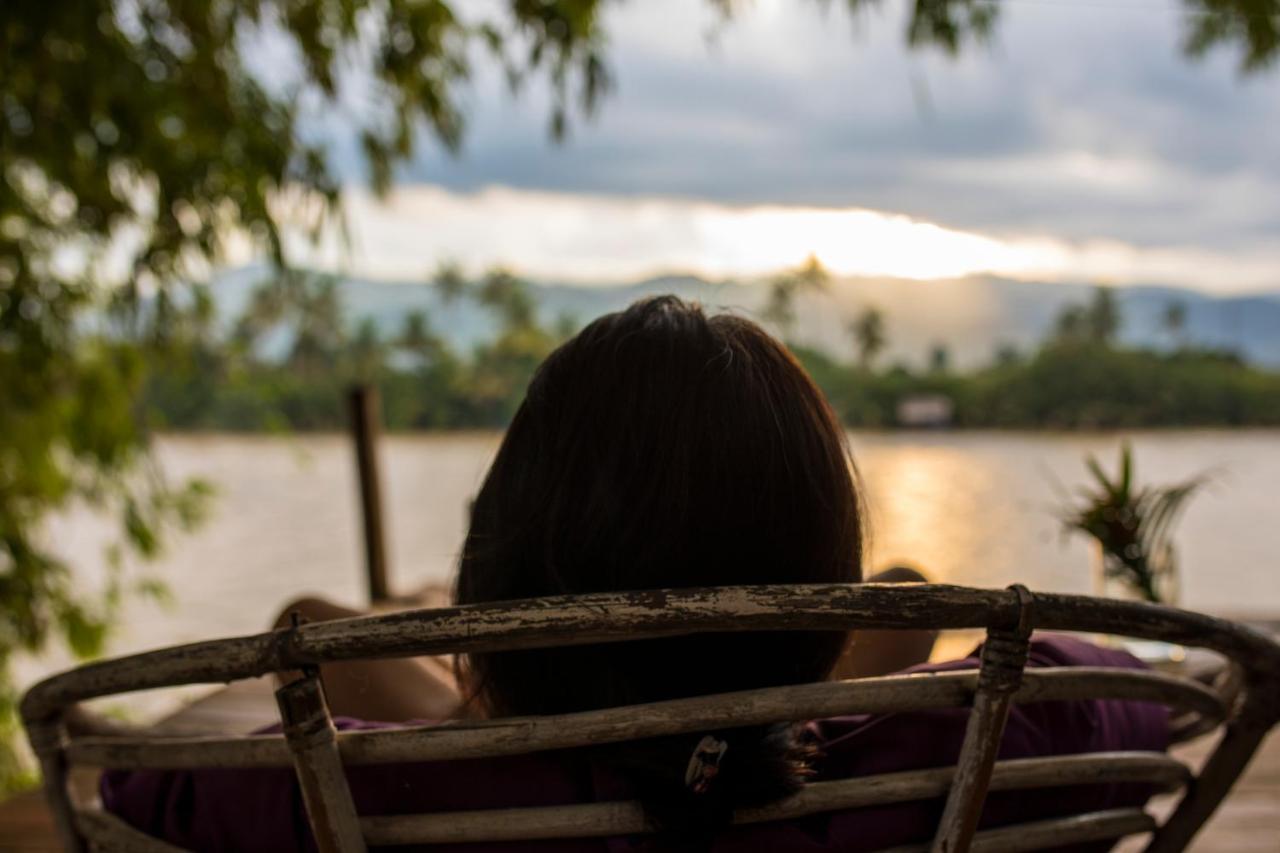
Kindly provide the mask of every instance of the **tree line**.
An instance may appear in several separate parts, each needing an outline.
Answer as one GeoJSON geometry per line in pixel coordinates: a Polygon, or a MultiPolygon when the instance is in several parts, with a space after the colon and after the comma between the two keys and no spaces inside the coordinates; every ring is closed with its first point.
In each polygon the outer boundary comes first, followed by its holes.
{"type": "Polygon", "coordinates": [[[358,383],[380,388],[386,426],[401,430],[489,428],[504,426],[512,416],[537,365],[576,328],[567,318],[551,324],[540,322],[533,290],[526,281],[501,268],[468,279],[454,266],[444,266],[431,282],[444,306],[468,300],[488,312],[496,324],[494,334],[465,353],[442,336],[425,310],[407,312],[394,332],[385,335],[370,317],[349,322],[335,279],[305,272],[283,273],[257,287],[229,331],[219,330],[211,300],[201,294],[199,318],[165,341],[143,388],[141,407],[151,415],[153,428],[225,430],[334,430],[345,426],[344,389],[358,383]]]}
{"type": "MultiPolygon", "coordinates": [[[[542,320],[533,287],[512,272],[498,268],[471,278],[454,266],[444,266],[430,283],[444,306],[468,300],[490,314],[496,332],[467,350],[450,344],[424,309],[406,313],[395,331],[384,334],[370,317],[349,322],[334,279],[307,273],[282,274],[258,287],[229,331],[219,329],[206,295],[182,324],[167,322],[168,336],[154,356],[141,401],[157,428],[184,430],[335,430],[344,427],[343,390],[355,383],[371,384],[381,389],[386,427],[395,430],[502,428],[511,417],[537,365],[579,326],[572,317],[542,320]]],[[[1047,337],[1031,351],[1000,347],[989,365],[963,372],[952,369],[947,347],[935,344],[923,368],[880,364],[892,332],[883,313],[870,305],[846,322],[851,347],[847,358],[795,341],[795,299],[805,292],[822,293],[830,278],[815,258],[770,280],[761,318],[786,340],[849,427],[898,427],[900,404],[918,395],[942,396],[951,403],[953,424],[963,427],[1056,428],[1280,424],[1280,375],[1250,366],[1233,353],[1191,346],[1184,337],[1185,309],[1172,302],[1164,318],[1172,346],[1160,351],[1125,347],[1117,340],[1123,319],[1111,289],[1097,288],[1090,303],[1065,307],[1047,337]]]]}
{"type": "Polygon", "coordinates": [[[1124,319],[1112,289],[1097,287],[1089,303],[1064,307],[1040,345],[1025,352],[1009,345],[998,347],[990,364],[967,372],[952,371],[947,347],[937,343],[930,352],[927,367],[918,370],[899,364],[880,369],[877,363],[891,333],[881,312],[870,306],[848,323],[854,358],[846,363],[818,349],[793,346],[842,419],[850,426],[884,428],[899,426],[899,405],[905,400],[924,395],[939,396],[950,402],[953,426],[968,428],[1090,429],[1189,426],[1272,426],[1280,424],[1280,373],[1250,365],[1233,351],[1193,345],[1186,336],[1186,307],[1172,300],[1161,315],[1168,346],[1160,349],[1123,346],[1118,338],[1124,319]]]}

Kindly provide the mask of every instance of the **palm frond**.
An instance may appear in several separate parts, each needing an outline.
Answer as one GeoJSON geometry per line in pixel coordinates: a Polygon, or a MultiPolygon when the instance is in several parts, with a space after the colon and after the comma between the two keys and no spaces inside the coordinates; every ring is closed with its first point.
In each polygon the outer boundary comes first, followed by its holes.
{"type": "Polygon", "coordinates": [[[1119,496],[1121,502],[1126,502],[1131,491],[1132,479],[1132,450],[1129,442],[1122,443],[1121,456],[1121,467],[1120,480],[1118,488],[1119,496]]]}
{"type": "Polygon", "coordinates": [[[1173,527],[1191,498],[1210,479],[1205,473],[1166,487],[1140,487],[1136,484],[1132,449],[1126,441],[1121,448],[1117,473],[1112,478],[1093,455],[1085,456],[1085,466],[1097,485],[1078,488],[1082,502],[1062,507],[1058,516],[1067,531],[1082,534],[1097,541],[1103,553],[1105,575],[1123,581],[1146,599],[1160,601],[1163,580],[1167,582],[1175,570],[1176,554],[1172,537],[1173,527]]]}

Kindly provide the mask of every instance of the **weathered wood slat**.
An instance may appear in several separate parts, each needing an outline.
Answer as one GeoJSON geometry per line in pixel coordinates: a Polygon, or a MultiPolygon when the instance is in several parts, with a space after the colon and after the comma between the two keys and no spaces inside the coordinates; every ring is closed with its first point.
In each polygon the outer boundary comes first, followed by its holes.
{"type": "MultiPolygon", "coordinates": [[[[1150,831],[1155,824],[1154,818],[1138,809],[1118,809],[1088,813],[1083,815],[1025,823],[1014,826],[988,830],[976,833],[969,853],[1019,853],[1076,844],[1110,840],[1150,831]]],[[[929,844],[900,845],[876,853],[927,853],[929,844]]]]}
{"type": "Polygon", "coordinates": [[[1280,675],[1280,646],[1268,635],[1253,627],[1221,618],[1169,606],[1140,601],[1106,599],[1089,596],[1037,592],[1035,628],[1039,630],[1053,630],[1108,634],[1160,641],[1186,646],[1213,650],[1251,669],[1280,675]]]}
{"type": "Polygon", "coordinates": [[[1015,826],[984,831],[977,834],[970,848],[971,853],[1020,853],[1034,850],[1108,840],[1151,831],[1156,825],[1154,818],[1140,809],[1115,809],[1051,820],[1031,822],[1015,826]]]}
{"type": "Polygon", "coordinates": [[[69,704],[104,695],[192,683],[219,683],[336,660],[502,650],[676,636],[705,631],[768,630],[843,630],[862,621],[885,627],[911,627],[931,614],[951,627],[983,627],[989,614],[1008,604],[1003,591],[934,586],[935,594],[919,595],[919,587],[868,584],[734,587],[564,596],[385,614],[308,625],[255,635],[196,643],[85,665],[41,682],[29,690],[22,703],[23,719],[38,720],[69,704]]]}
{"type": "Polygon", "coordinates": [[[82,853],[86,848],[75,827],[73,806],[68,787],[69,762],[65,751],[66,743],[66,732],[60,715],[54,718],[27,725],[28,740],[40,766],[42,791],[55,823],[60,840],[67,853],[82,853]]]}
{"type": "MultiPolygon", "coordinates": [[[[600,837],[641,834],[652,831],[638,802],[612,802],[538,808],[524,808],[361,818],[361,826],[370,845],[492,842],[513,840],[600,837]]],[[[1188,767],[1160,753],[1109,753],[1092,755],[1010,760],[998,763],[992,778],[992,791],[1122,782],[1146,782],[1163,787],[1177,787],[1191,778],[1188,767]]],[[[824,812],[942,797],[949,788],[956,768],[944,767],[855,779],[812,783],[796,795],[761,808],[743,810],[734,817],[737,825],[797,818],[824,812]]]]}
{"type": "Polygon", "coordinates": [[[153,837],[137,830],[115,815],[100,810],[86,809],[75,812],[75,823],[84,837],[93,839],[93,853],[184,853],[183,849],[153,837]]]}
{"type": "MultiPolygon", "coordinates": [[[[921,710],[967,704],[976,688],[977,672],[963,671],[771,688],[556,716],[512,718],[429,727],[337,733],[338,745],[345,765],[490,757],[716,729],[855,714],[921,710]]],[[[289,766],[292,762],[281,735],[240,737],[161,738],[149,737],[85,737],[73,739],[66,748],[69,760],[76,764],[117,768],[152,768],[289,766]]],[[[1157,702],[1220,722],[1226,712],[1213,691],[1197,682],[1164,673],[1081,667],[1030,669],[1013,699],[1017,703],[1095,698],[1118,698],[1157,702]]]]}
{"type": "Polygon", "coordinates": [[[320,853],[364,853],[366,848],[351,793],[337,748],[335,731],[320,684],[318,672],[311,671],[291,683],[283,685],[276,693],[286,740],[290,751],[313,833],[320,853]]]}
{"type": "Polygon", "coordinates": [[[929,849],[934,853],[961,853],[968,850],[978,823],[989,787],[995,761],[1011,703],[1009,695],[980,692],[968,718],[961,753],[935,840],[929,849]]]}
{"type": "Polygon", "coordinates": [[[1021,603],[1019,616],[1013,626],[991,627],[981,653],[978,686],[973,708],[969,715],[955,775],[931,850],[935,853],[963,853],[967,851],[978,826],[1014,694],[1020,686],[1028,657],[1033,598],[1024,586],[1014,586],[1021,603]]]}
{"type": "MultiPolygon", "coordinates": [[[[24,721],[43,720],[69,704],[105,695],[184,684],[226,682],[324,662],[353,659],[470,652],[644,639],[713,631],[983,628],[1006,621],[1015,614],[1019,603],[1012,592],[926,584],[863,584],[731,587],[565,596],[386,614],[317,624],[257,635],[191,644],[82,666],[39,683],[26,694],[21,707],[24,721]]],[[[1262,633],[1214,617],[1138,602],[1111,601],[1082,596],[1043,594],[1037,598],[1037,627],[1118,634],[1209,648],[1274,677],[1280,677],[1280,648],[1262,633]]]]}
{"type": "MultiPolygon", "coordinates": [[[[1194,787],[1189,789],[1172,814],[1152,838],[1144,853],[1173,853],[1184,850],[1220,804],[1236,780],[1254,756],[1261,741],[1272,725],[1254,715],[1244,715],[1243,719],[1229,725],[1223,739],[1204,765],[1194,787]]],[[[1277,706],[1266,709],[1272,716],[1278,711],[1277,706]]]]}
{"type": "MultiPolygon", "coordinates": [[[[935,628],[1003,628],[1026,614],[1024,593],[933,585],[736,587],[559,597],[365,617],[179,647],[81,667],[46,680],[27,692],[21,710],[46,774],[45,786],[69,850],[81,850],[92,826],[71,812],[64,779],[69,760],[121,766],[266,766],[286,763],[283,738],[183,739],[145,743],[135,738],[81,739],[65,744],[60,716],[70,704],[99,696],[167,686],[237,680],[339,660],[541,647],[677,636],[701,632],[935,628]]],[[[963,818],[955,849],[962,849],[987,783],[984,778],[998,733],[1006,702],[1095,697],[1157,701],[1219,721],[1228,713],[1215,693],[1192,682],[1151,673],[1071,670],[1031,672],[1016,690],[984,691],[972,672],[865,680],[856,685],[808,685],[557,717],[513,719],[421,729],[334,735],[331,726],[306,751],[317,759],[298,762],[304,787],[309,773],[327,814],[346,814],[332,849],[362,849],[355,812],[332,797],[337,790],[350,801],[341,764],[506,754],[631,738],[864,711],[871,712],[968,704],[977,692],[976,711],[970,715],[983,749],[978,761],[962,754],[961,769],[942,768],[926,781],[938,797],[950,786],[963,818]],[[978,770],[963,782],[965,766],[978,770]]],[[[1045,628],[1133,636],[1213,649],[1241,666],[1244,686],[1222,742],[1170,820],[1152,839],[1151,851],[1180,851],[1217,806],[1265,733],[1280,719],[1280,646],[1259,632],[1219,619],[1155,605],[1043,593],[1036,597],[1036,625],[1045,628]]],[[[1151,830],[1152,819],[1135,809],[1035,823],[973,835],[972,850],[1021,850],[1151,830]]],[[[795,798],[766,808],[829,810],[843,806],[833,798],[858,788],[860,797],[883,796],[887,776],[809,785],[795,798]]],[[[1080,757],[1098,772],[1173,773],[1172,768],[1136,768],[1096,755],[1080,757]]],[[[612,810],[606,820],[636,820],[635,804],[600,804],[612,810]]],[[[583,812],[548,813],[522,818],[580,822],[583,812]]],[[[508,827],[491,812],[458,819],[508,827]]],[[[996,767],[989,789],[1011,784],[996,767]]],[[[439,814],[398,820],[437,824],[439,814]]],[[[1066,784],[1058,767],[1053,784],[1066,784]]]]}

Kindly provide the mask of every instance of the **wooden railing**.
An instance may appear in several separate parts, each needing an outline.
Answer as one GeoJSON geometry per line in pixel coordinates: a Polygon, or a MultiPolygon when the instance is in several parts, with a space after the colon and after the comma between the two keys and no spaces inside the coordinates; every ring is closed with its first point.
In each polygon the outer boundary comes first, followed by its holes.
{"type": "Polygon", "coordinates": [[[404,612],[302,626],[257,635],[192,644],[89,665],[48,679],[27,692],[21,711],[45,775],[45,790],[69,850],[83,849],[87,836],[152,844],[110,815],[74,807],[67,792],[66,771],[72,763],[124,768],[294,766],[321,850],[363,850],[365,845],[632,834],[649,829],[638,803],[620,802],[542,808],[358,818],[342,770],[343,765],[496,756],[706,730],[850,714],[971,706],[965,741],[956,767],[814,783],[793,797],[736,815],[737,823],[769,821],[872,804],[946,796],[946,805],[932,851],[1021,850],[1151,831],[1150,851],[1182,850],[1221,801],[1269,728],[1280,718],[1280,646],[1259,632],[1224,620],[1157,605],[1054,594],[935,585],[868,585],[735,587],[585,595],[404,612]],[[317,666],[331,661],[639,640],[714,631],[913,629],[986,629],[987,639],[978,671],[890,677],[764,689],[550,717],[527,717],[388,731],[336,733],[324,702],[317,666]],[[996,749],[1012,703],[1085,698],[1123,698],[1164,703],[1189,718],[1174,734],[1187,737],[1222,723],[1224,735],[1197,777],[1175,760],[1158,753],[1111,753],[995,762],[996,749]],[[67,737],[61,719],[73,703],[110,694],[195,683],[217,683],[287,671],[304,673],[278,692],[284,735],[236,738],[67,737]],[[1033,627],[1121,635],[1208,648],[1232,660],[1243,673],[1240,693],[1229,702],[1193,679],[1152,672],[1087,668],[1025,670],[1028,638],[1033,627]],[[976,833],[987,791],[1106,782],[1142,781],[1186,791],[1163,825],[1140,809],[1111,810],[976,833]]]}

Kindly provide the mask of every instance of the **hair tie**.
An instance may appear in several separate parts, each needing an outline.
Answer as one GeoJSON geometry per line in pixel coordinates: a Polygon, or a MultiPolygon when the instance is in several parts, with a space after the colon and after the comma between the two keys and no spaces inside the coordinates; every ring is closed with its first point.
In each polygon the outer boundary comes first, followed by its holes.
{"type": "Polygon", "coordinates": [[[708,734],[702,738],[694,749],[687,766],[685,776],[685,784],[695,794],[705,793],[711,782],[719,773],[721,760],[728,748],[727,743],[708,734]]]}

